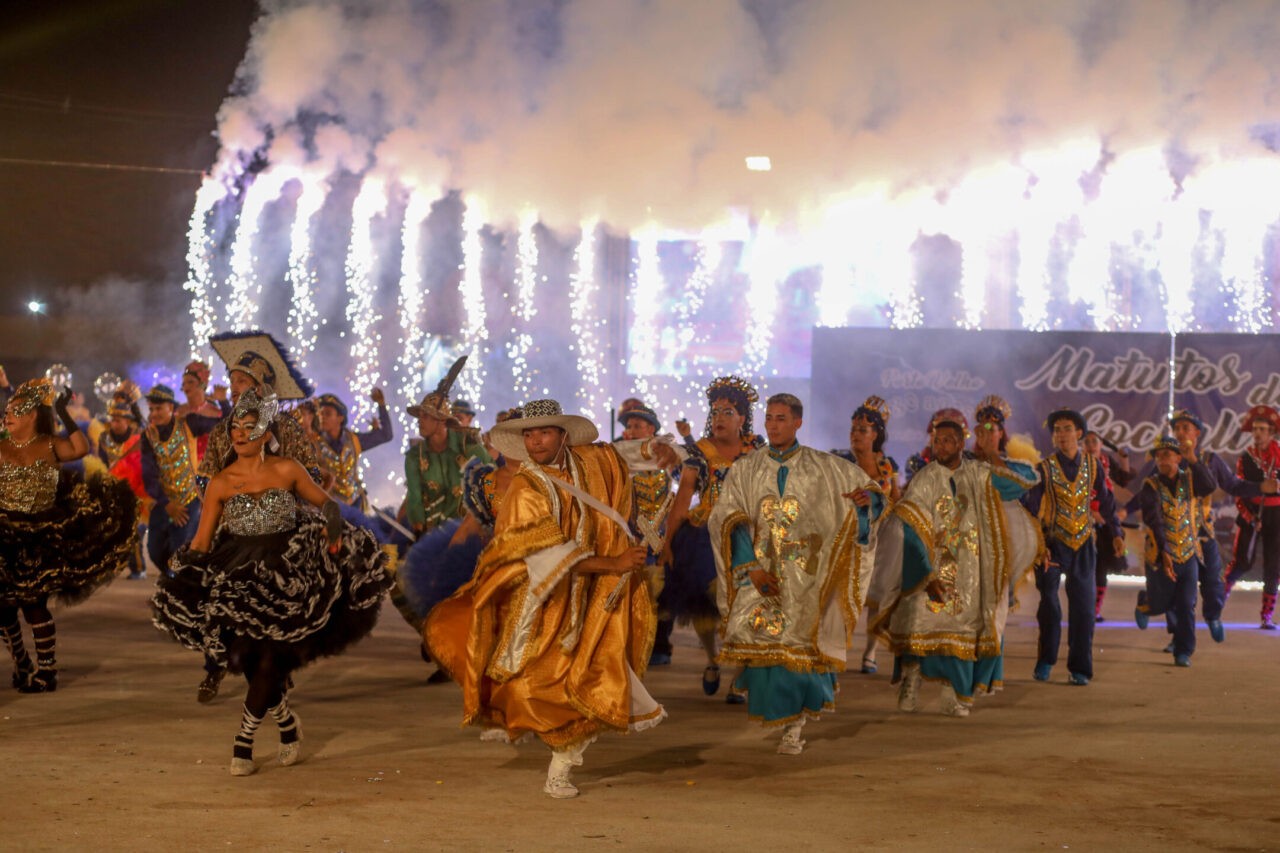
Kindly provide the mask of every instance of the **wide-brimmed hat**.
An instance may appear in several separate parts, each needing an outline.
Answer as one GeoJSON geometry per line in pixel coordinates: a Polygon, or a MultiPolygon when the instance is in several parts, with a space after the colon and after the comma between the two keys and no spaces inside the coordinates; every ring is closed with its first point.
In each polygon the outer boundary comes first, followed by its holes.
{"type": "Polygon", "coordinates": [[[1280,431],[1280,415],[1274,407],[1263,405],[1251,407],[1241,420],[1241,432],[1249,432],[1257,421],[1269,424],[1273,431],[1280,431]]]}
{"type": "Polygon", "coordinates": [[[293,364],[286,348],[267,333],[260,330],[251,330],[240,332],[228,332],[213,336],[210,340],[211,345],[226,364],[229,372],[242,372],[254,379],[257,384],[271,386],[277,398],[281,400],[300,400],[309,397],[315,391],[312,383],[304,377],[293,364]]]}
{"type": "Polygon", "coordinates": [[[1189,410],[1184,408],[1175,410],[1169,420],[1169,424],[1171,428],[1180,421],[1188,422],[1194,425],[1201,434],[1205,431],[1205,424],[1201,419],[1189,410]]]}
{"type": "Polygon", "coordinates": [[[475,416],[476,412],[472,405],[467,400],[459,399],[452,402],[451,408],[454,415],[466,415],[475,416]]]}
{"type": "Polygon", "coordinates": [[[566,446],[576,446],[590,444],[599,438],[598,428],[588,419],[579,415],[565,414],[559,402],[552,400],[536,400],[524,405],[522,417],[505,421],[494,426],[489,433],[489,439],[494,448],[508,458],[522,461],[529,459],[522,434],[524,430],[547,427],[557,427],[566,431],[566,446]]]}
{"type": "Polygon", "coordinates": [[[629,419],[634,418],[638,418],[652,425],[657,430],[661,430],[661,425],[655,411],[650,407],[643,405],[639,405],[624,410],[620,412],[617,419],[619,423],[625,428],[629,419]]]}
{"type": "Polygon", "coordinates": [[[1045,423],[1045,427],[1051,431],[1058,420],[1069,420],[1079,429],[1083,432],[1087,429],[1087,424],[1083,416],[1075,410],[1068,407],[1061,407],[1050,412],[1046,418],[1045,423]]]}
{"type": "Polygon", "coordinates": [[[145,398],[149,403],[165,403],[176,404],[176,399],[174,391],[168,386],[163,384],[156,384],[146,393],[145,398]]]}

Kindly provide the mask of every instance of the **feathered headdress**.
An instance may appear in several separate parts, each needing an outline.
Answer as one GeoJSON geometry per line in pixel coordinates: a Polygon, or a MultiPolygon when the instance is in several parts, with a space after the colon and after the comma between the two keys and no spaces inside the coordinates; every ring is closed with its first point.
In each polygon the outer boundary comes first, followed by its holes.
{"type": "Polygon", "coordinates": [[[278,398],[285,400],[298,400],[307,398],[315,392],[311,382],[303,376],[294,364],[286,348],[267,332],[260,330],[248,330],[221,333],[210,338],[210,343],[227,365],[228,372],[240,371],[253,378],[256,383],[270,385],[278,398]]]}

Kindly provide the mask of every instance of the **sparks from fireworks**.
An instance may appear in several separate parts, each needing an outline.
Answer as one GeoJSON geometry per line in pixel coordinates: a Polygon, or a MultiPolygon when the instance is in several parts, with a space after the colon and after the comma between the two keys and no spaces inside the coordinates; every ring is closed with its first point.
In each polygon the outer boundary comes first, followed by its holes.
{"type": "Polygon", "coordinates": [[[785,243],[779,239],[775,227],[766,220],[758,224],[744,260],[750,282],[746,298],[748,311],[742,360],[738,372],[744,376],[762,376],[760,395],[765,396],[764,372],[773,338],[773,323],[778,301],[778,289],[789,271],[785,243]]]}
{"type": "Polygon", "coordinates": [[[629,333],[627,372],[635,376],[642,396],[649,397],[643,377],[656,373],[659,354],[657,323],[665,289],[665,281],[661,272],[658,248],[659,241],[657,229],[647,228],[635,236],[634,277],[631,292],[631,308],[632,324],[629,333]]]}
{"type": "Polygon", "coordinates": [[[580,238],[574,254],[574,268],[570,281],[570,303],[572,330],[575,342],[579,380],[577,400],[580,409],[590,418],[600,424],[607,418],[605,365],[602,358],[599,334],[601,323],[597,315],[598,284],[596,274],[596,249],[598,221],[590,218],[582,223],[580,238]]]}
{"type": "Polygon", "coordinates": [[[258,275],[255,248],[262,215],[267,205],[279,197],[285,184],[294,177],[294,170],[286,168],[275,168],[259,173],[245,191],[231,254],[231,272],[228,279],[227,324],[232,330],[245,330],[255,327],[261,293],[261,284],[258,275]]]}
{"type": "Polygon", "coordinates": [[[1277,222],[1276,200],[1280,195],[1280,167],[1271,159],[1250,158],[1220,165],[1209,170],[1197,184],[1202,184],[1205,201],[1213,212],[1213,227],[1221,230],[1223,245],[1221,273],[1224,287],[1232,298],[1232,318],[1237,332],[1257,334],[1271,327],[1272,322],[1263,253],[1269,229],[1277,222]]]}
{"type": "Polygon", "coordinates": [[[485,408],[483,392],[486,378],[485,364],[488,354],[488,330],[483,285],[483,231],[486,220],[483,202],[472,195],[466,199],[463,223],[462,263],[460,289],[464,312],[464,319],[462,332],[464,352],[470,355],[466,366],[458,380],[458,385],[477,410],[477,417],[482,416],[485,408]]]}
{"type": "Polygon", "coordinates": [[[394,368],[397,378],[396,384],[402,405],[397,406],[401,428],[401,452],[408,452],[410,437],[416,434],[416,420],[408,415],[407,407],[418,403],[426,389],[426,353],[430,338],[422,331],[423,309],[428,294],[425,284],[425,264],[422,256],[421,233],[439,191],[424,192],[416,189],[411,191],[402,226],[402,245],[401,274],[398,293],[398,315],[400,331],[398,341],[400,356],[394,368]]]}
{"type": "Polygon", "coordinates": [[[348,299],[345,311],[349,341],[350,381],[352,422],[362,420],[371,410],[369,396],[380,380],[380,335],[376,333],[375,326],[382,319],[374,310],[373,301],[376,288],[375,271],[378,263],[373,244],[375,221],[386,209],[388,198],[385,184],[380,178],[365,178],[353,205],[353,222],[345,267],[348,299]]]}
{"type": "Polygon", "coordinates": [[[526,211],[521,218],[517,242],[516,299],[513,311],[511,337],[506,350],[511,361],[514,392],[520,401],[529,401],[536,373],[528,361],[533,347],[533,320],[537,313],[536,304],[536,293],[538,281],[538,252],[536,228],[538,217],[535,211],[526,211]]]}
{"type": "Polygon", "coordinates": [[[214,207],[228,194],[222,181],[206,174],[201,183],[189,223],[187,255],[188,275],[183,288],[191,294],[190,312],[192,325],[189,341],[190,358],[195,359],[209,359],[209,339],[217,330],[217,315],[214,303],[216,283],[211,274],[211,262],[214,256],[215,241],[211,231],[214,207]]]}
{"type": "Polygon", "coordinates": [[[308,359],[315,349],[320,325],[315,299],[316,276],[312,264],[312,225],[325,200],[326,186],[321,180],[304,177],[300,178],[301,188],[290,233],[289,267],[286,275],[291,294],[288,324],[288,335],[292,345],[293,354],[301,369],[308,368],[308,359]]]}

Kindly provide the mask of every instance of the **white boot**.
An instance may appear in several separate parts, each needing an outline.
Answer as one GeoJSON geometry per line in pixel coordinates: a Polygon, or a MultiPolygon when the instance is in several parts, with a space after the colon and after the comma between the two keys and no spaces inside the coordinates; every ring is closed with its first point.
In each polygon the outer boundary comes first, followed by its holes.
{"type": "Polygon", "coordinates": [[[904,664],[898,699],[898,710],[905,712],[916,712],[918,705],[918,695],[922,676],[919,662],[904,664]]]}
{"type": "Polygon", "coordinates": [[[556,799],[565,799],[577,797],[580,791],[572,782],[570,776],[572,767],[581,765],[585,744],[578,746],[553,750],[546,781],[544,785],[544,792],[556,799]]]}
{"type": "Polygon", "coordinates": [[[967,717],[970,713],[970,708],[960,700],[951,684],[947,683],[942,686],[941,695],[942,714],[957,717],[967,717]]]}
{"type": "Polygon", "coordinates": [[[787,755],[797,755],[801,753],[806,742],[799,736],[806,721],[802,718],[786,725],[780,742],[777,748],[777,753],[787,755]]]}

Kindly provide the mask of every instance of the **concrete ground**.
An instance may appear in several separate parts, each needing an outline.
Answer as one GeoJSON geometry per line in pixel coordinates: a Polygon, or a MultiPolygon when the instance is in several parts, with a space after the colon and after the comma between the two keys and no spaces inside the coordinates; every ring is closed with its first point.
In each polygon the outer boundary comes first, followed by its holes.
{"type": "Polygon", "coordinates": [[[805,728],[808,747],[800,757],[775,754],[776,735],[747,722],[744,711],[700,691],[701,656],[692,633],[678,632],[674,665],[653,670],[646,682],[671,715],[658,729],[633,736],[605,736],[587,751],[577,800],[553,801],[540,792],[548,754],[543,746],[481,743],[475,730],[459,728],[460,694],[454,685],[427,686],[414,634],[388,606],[374,635],[343,656],[301,671],[291,698],[304,723],[304,761],[291,768],[277,766],[270,720],[258,736],[258,774],[234,779],[227,770],[244,684],[229,678],[214,704],[195,703],[201,661],[152,628],[146,608],[152,583],[120,580],[85,604],[57,614],[61,681],[54,695],[0,694],[0,850],[170,850],[820,850],[1277,849],[1280,813],[1275,804],[1280,635],[1257,630],[1258,591],[1238,591],[1228,605],[1228,640],[1214,645],[1202,627],[1192,669],[1174,669],[1161,622],[1140,633],[1131,622],[1136,586],[1114,587],[1095,641],[1096,679],[1088,688],[1067,686],[1065,664],[1055,668],[1052,683],[1034,683],[1034,589],[1009,624],[1004,692],[980,698],[971,718],[953,719],[938,714],[937,687],[926,684],[919,714],[896,713],[890,658],[881,651],[881,674],[843,676],[837,713],[805,728]]]}

